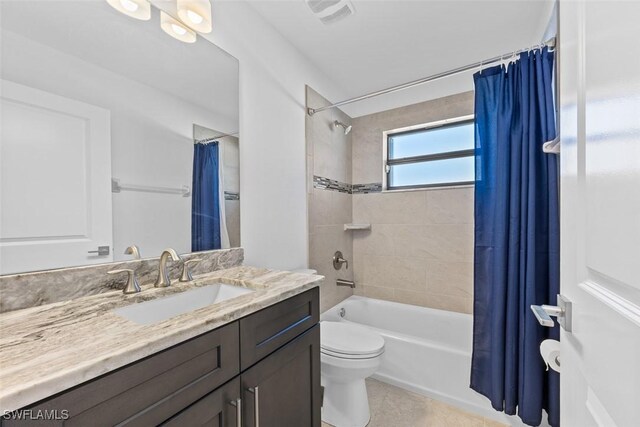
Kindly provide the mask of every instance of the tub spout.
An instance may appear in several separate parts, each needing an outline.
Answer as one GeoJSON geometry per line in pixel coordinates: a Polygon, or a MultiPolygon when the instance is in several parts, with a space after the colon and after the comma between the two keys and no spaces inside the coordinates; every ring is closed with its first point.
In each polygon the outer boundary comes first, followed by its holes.
{"type": "Polygon", "coordinates": [[[355,283],[356,282],[347,280],[341,279],[337,279],[336,281],[336,285],[339,286],[347,286],[351,288],[355,288],[355,283]]]}

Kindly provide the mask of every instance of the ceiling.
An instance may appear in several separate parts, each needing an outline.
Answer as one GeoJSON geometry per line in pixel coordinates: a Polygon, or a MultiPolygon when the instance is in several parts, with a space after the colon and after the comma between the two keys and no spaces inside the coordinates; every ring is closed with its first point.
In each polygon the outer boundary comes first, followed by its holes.
{"type": "MultiPolygon", "coordinates": [[[[331,25],[325,25],[315,18],[303,0],[248,0],[254,9],[316,66],[342,89],[346,97],[354,97],[479,61],[539,43],[543,36],[553,8],[553,0],[444,1],[368,0],[352,0],[356,11],[354,15],[331,25]]],[[[353,116],[367,114],[396,104],[403,105],[472,89],[471,73],[433,83],[395,95],[386,95],[387,100],[378,99],[345,107],[344,111],[353,116]]]]}
{"type": "Polygon", "coordinates": [[[2,31],[10,31],[146,85],[150,86],[207,109],[237,124],[239,111],[238,61],[221,49],[202,37],[192,44],[186,44],[172,38],[163,32],[159,23],[159,10],[152,7],[152,17],[150,21],[139,21],[128,17],[116,11],[105,1],[47,0],[1,1],[2,31]]]}

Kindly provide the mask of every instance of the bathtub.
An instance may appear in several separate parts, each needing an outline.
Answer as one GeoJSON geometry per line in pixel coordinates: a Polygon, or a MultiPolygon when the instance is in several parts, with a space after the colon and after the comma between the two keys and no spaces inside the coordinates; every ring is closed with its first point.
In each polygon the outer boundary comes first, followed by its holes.
{"type": "Polygon", "coordinates": [[[380,369],[373,377],[384,382],[445,402],[464,410],[511,425],[520,426],[525,425],[516,417],[506,415],[493,410],[488,399],[469,388],[472,339],[472,316],[470,315],[356,296],[352,296],[322,314],[321,320],[351,322],[368,327],[382,335],[385,341],[385,348],[380,369]],[[342,309],[346,310],[344,317],[339,316],[342,309]]]}

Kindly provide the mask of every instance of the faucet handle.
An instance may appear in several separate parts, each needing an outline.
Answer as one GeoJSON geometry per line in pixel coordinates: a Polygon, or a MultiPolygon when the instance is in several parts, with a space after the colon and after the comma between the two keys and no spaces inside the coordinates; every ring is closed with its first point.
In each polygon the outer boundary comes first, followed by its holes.
{"type": "Polygon", "coordinates": [[[335,270],[339,270],[341,269],[343,264],[347,265],[345,266],[347,270],[349,266],[348,260],[344,259],[341,251],[336,251],[332,259],[333,266],[335,270]]]}
{"type": "Polygon", "coordinates": [[[195,264],[203,260],[199,258],[195,258],[184,261],[183,264],[181,276],[179,280],[181,282],[188,282],[193,280],[193,278],[190,270],[189,269],[189,265],[191,264],[195,264]]]}
{"type": "Polygon", "coordinates": [[[123,294],[129,294],[141,292],[141,289],[138,282],[135,274],[135,270],[131,269],[116,269],[106,272],[109,274],[128,273],[127,281],[123,289],[123,294]]]}
{"type": "Polygon", "coordinates": [[[141,259],[141,255],[139,249],[140,248],[136,245],[131,245],[125,249],[124,254],[131,255],[132,255],[134,259],[141,259]]]}

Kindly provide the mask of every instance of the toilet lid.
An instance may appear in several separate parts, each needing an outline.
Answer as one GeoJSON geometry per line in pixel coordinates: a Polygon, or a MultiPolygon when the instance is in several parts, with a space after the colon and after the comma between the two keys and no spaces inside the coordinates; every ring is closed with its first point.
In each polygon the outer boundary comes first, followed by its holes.
{"type": "Polygon", "coordinates": [[[349,355],[360,355],[379,354],[384,347],[384,339],[378,334],[364,327],[344,322],[321,321],[321,349],[335,353],[349,355]]]}

